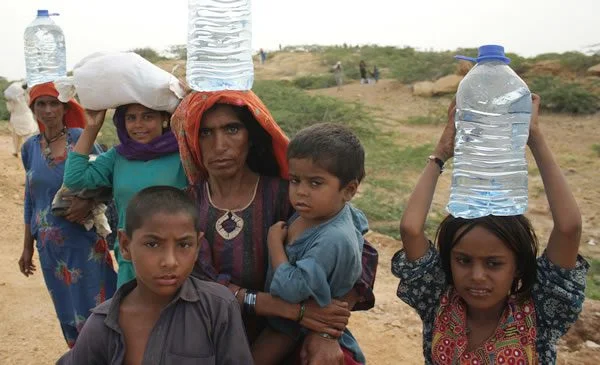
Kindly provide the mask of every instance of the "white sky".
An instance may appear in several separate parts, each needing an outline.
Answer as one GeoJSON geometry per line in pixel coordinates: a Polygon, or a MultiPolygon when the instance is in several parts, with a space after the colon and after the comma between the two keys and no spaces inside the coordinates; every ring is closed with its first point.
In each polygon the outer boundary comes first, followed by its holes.
{"type": "MultiPolygon", "coordinates": [[[[504,45],[507,51],[529,56],[542,53],[584,49],[587,45],[600,43],[600,0],[465,0],[459,1],[435,0],[253,0],[253,48],[277,49],[278,45],[311,44],[372,44],[415,47],[421,49],[446,50],[492,43],[504,45]]],[[[125,50],[141,47],[150,47],[161,50],[172,44],[184,44],[187,39],[187,0],[1,0],[0,5],[0,43],[2,51],[0,58],[0,75],[12,79],[23,78],[25,74],[23,54],[23,33],[25,28],[35,17],[38,8],[61,13],[54,20],[62,27],[66,38],[68,69],[91,52],[111,50],[125,50]]]]}

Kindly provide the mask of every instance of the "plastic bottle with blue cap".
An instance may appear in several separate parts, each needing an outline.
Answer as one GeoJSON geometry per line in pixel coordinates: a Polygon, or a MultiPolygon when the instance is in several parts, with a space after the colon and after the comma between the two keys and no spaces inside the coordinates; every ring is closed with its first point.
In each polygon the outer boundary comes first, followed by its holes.
{"type": "Polygon", "coordinates": [[[65,38],[62,29],[49,17],[60,15],[44,10],[37,10],[37,16],[32,23],[27,26],[24,33],[24,45],[27,82],[29,87],[39,84],[56,80],[56,79],[66,76],[66,55],[65,38]]]}
{"type": "Polygon", "coordinates": [[[531,94],[525,82],[508,66],[510,59],[505,55],[503,47],[498,45],[486,45],[479,48],[478,58],[459,56],[455,58],[477,63],[459,84],[456,99],[456,116],[455,120],[456,132],[451,190],[447,211],[455,217],[474,218],[489,215],[505,216],[522,214],[527,210],[528,200],[528,172],[525,151],[528,138],[532,104],[531,94]]]}

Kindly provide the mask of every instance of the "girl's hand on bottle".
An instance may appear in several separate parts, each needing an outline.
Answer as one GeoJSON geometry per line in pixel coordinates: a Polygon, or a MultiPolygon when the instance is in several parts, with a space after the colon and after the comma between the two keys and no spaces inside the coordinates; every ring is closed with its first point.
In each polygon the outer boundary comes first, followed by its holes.
{"type": "Polygon", "coordinates": [[[541,131],[539,127],[539,112],[541,101],[541,99],[539,95],[532,93],[532,108],[529,133],[528,144],[530,148],[541,135],[541,131]]]}
{"type": "Polygon", "coordinates": [[[456,131],[455,127],[456,99],[453,99],[448,108],[448,120],[444,130],[436,147],[434,151],[434,155],[440,159],[445,162],[449,159],[453,157],[454,153],[454,144],[456,131]]]}

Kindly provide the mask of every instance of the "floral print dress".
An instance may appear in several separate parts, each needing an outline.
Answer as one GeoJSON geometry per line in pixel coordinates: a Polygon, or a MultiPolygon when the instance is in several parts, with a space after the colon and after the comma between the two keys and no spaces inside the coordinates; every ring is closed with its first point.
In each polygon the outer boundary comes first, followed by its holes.
{"type": "Polygon", "coordinates": [[[81,225],[70,222],[63,218],[51,215],[51,206],[54,196],[63,183],[63,177],[66,153],[72,150],[81,133],[81,129],[69,129],[67,135],[67,148],[63,157],[50,160],[44,155],[40,135],[33,136],[22,146],[22,159],[26,174],[24,218],[26,224],[30,225],[31,233],[36,243],[44,279],[54,304],[64,337],[69,347],[73,346],[86,319],[90,314],[90,310],[112,296],[116,287],[116,276],[106,242],[92,230],[88,231],[81,225]]]}

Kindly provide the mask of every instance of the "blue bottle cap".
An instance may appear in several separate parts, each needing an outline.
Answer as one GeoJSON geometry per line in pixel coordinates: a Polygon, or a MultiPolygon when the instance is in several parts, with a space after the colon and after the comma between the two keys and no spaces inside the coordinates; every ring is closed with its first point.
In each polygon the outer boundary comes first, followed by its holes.
{"type": "Polygon", "coordinates": [[[455,59],[465,60],[478,63],[484,60],[495,60],[503,62],[506,64],[510,64],[510,58],[506,57],[504,51],[504,47],[499,45],[484,45],[479,48],[478,58],[467,57],[459,55],[455,56],[455,59]]]}
{"type": "Polygon", "coordinates": [[[37,10],[37,16],[40,17],[49,17],[49,11],[44,9],[45,10],[37,10]]]}

